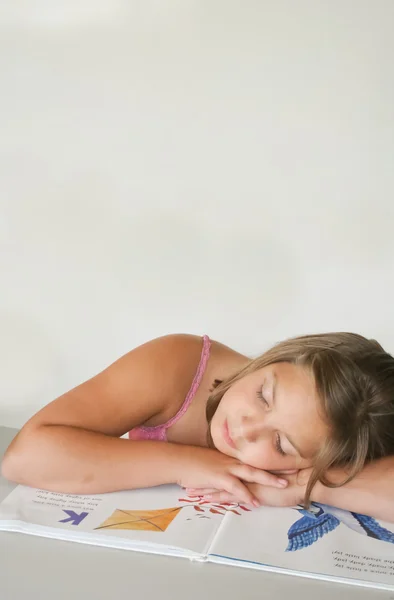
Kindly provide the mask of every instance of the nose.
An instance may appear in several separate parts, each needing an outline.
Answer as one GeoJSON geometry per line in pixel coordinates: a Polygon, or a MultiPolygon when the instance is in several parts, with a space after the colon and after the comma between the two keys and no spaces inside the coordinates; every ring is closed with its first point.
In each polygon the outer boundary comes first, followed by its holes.
{"type": "Polygon", "coordinates": [[[261,420],[262,419],[256,419],[248,417],[243,419],[241,423],[242,435],[245,441],[252,443],[255,442],[262,437],[264,433],[265,427],[261,420]]]}

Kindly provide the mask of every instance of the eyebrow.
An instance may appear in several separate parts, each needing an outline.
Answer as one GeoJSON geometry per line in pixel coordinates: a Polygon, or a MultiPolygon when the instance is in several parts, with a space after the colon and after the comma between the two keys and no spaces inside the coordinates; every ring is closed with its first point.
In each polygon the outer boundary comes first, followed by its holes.
{"type": "MultiPolygon", "coordinates": [[[[283,432],[283,433],[286,437],[290,443],[301,457],[301,458],[306,459],[305,455],[301,452],[298,446],[297,446],[289,435],[283,432]]],[[[272,399],[272,403],[274,407],[275,405],[276,398],[275,396],[277,385],[277,377],[275,372],[273,375],[273,382],[272,399]]]]}

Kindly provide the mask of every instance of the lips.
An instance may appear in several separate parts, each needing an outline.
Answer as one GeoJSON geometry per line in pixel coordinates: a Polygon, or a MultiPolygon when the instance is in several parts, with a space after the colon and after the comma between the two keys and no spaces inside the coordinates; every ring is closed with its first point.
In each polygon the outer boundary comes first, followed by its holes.
{"type": "Polygon", "coordinates": [[[223,426],[223,435],[224,439],[229,446],[233,448],[236,448],[236,446],[230,434],[227,419],[226,419],[223,426]]]}

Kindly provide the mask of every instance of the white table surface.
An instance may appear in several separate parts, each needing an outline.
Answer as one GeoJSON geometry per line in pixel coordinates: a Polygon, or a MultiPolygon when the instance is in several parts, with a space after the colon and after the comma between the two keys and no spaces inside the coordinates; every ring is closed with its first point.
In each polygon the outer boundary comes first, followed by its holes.
{"type": "MultiPolygon", "coordinates": [[[[111,549],[0,531],[0,600],[45,600],[49,599],[64,600],[106,600],[118,597],[148,600],[155,598],[162,600],[221,598],[226,600],[259,599],[324,600],[332,599],[337,594],[341,599],[374,600],[394,600],[394,592],[389,592],[339,584],[333,584],[303,578],[233,567],[194,562],[184,559],[143,554],[136,552],[111,549]]],[[[17,431],[0,426],[0,457],[17,431]]],[[[14,485],[0,477],[0,501],[13,489],[14,485]]]]}

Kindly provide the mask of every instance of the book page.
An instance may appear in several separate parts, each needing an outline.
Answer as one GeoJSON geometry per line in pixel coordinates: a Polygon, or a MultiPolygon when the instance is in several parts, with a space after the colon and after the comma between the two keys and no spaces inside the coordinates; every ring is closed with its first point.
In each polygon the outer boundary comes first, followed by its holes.
{"type": "Polygon", "coordinates": [[[154,488],[92,495],[77,495],[51,492],[19,485],[0,505],[0,529],[15,529],[16,520],[25,523],[23,529],[31,533],[46,531],[52,537],[60,537],[104,545],[103,541],[115,538],[123,540],[122,546],[135,547],[158,545],[163,548],[180,548],[201,554],[205,553],[223,517],[223,513],[214,509],[199,499],[193,501],[183,496],[182,491],[178,486],[162,486],[154,488]]]}
{"type": "Polygon", "coordinates": [[[250,562],[258,565],[313,574],[327,578],[344,578],[390,585],[394,586],[394,524],[388,524],[366,516],[319,504],[313,503],[309,511],[299,508],[276,508],[262,507],[241,515],[228,514],[210,549],[209,554],[250,562]]]}

